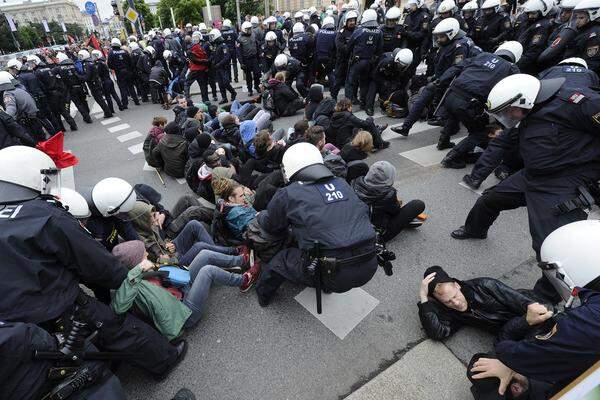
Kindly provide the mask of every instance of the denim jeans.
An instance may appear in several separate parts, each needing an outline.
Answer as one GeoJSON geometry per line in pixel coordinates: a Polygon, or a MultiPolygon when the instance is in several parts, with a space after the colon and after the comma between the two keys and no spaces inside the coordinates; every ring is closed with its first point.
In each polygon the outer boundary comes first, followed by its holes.
{"type": "Polygon", "coordinates": [[[206,249],[202,250],[194,259],[188,268],[190,273],[191,280],[194,280],[199,271],[205,266],[212,265],[223,268],[242,266],[245,258],[241,255],[237,255],[237,250],[234,248],[230,248],[229,252],[225,253],[206,249]]]}
{"type": "Polygon", "coordinates": [[[201,223],[195,220],[193,220],[188,222],[181,232],[177,236],[173,241],[174,244],[179,255],[179,262],[183,265],[189,265],[200,251],[204,249],[209,249],[223,253],[227,253],[231,251],[231,247],[220,246],[215,244],[212,238],[201,223]]]}
{"type": "Polygon", "coordinates": [[[204,305],[208,296],[210,288],[213,282],[226,286],[241,287],[243,280],[242,275],[227,272],[216,266],[212,265],[206,265],[198,271],[195,277],[191,282],[191,286],[187,291],[182,302],[192,310],[192,314],[187,320],[184,326],[187,329],[196,326],[202,317],[204,305]]]}

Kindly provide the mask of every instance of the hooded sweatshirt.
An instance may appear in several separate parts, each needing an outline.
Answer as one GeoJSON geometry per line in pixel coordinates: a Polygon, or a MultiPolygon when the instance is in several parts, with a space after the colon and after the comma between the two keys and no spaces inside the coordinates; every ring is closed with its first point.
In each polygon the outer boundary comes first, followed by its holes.
{"type": "Polygon", "coordinates": [[[396,190],[393,186],[396,176],[396,171],[394,166],[387,161],[378,161],[371,166],[368,172],[364,177],[360,177],[353,181],[352,186],[359,198],[371,208],[371,219],[374,225],[380,229],[385,229],[390,219],[394,217],[399,211],[401,207],[397,199],[397,194],[396,190]]]}
{"type": "Polygon", "coordinates": [[[243,121],[240,125],[240,134],[242,143],[248,154],[255,158],[256,153],[253,141],[256,135],[257,130],[256,123],[252,120],[243,121]]]}

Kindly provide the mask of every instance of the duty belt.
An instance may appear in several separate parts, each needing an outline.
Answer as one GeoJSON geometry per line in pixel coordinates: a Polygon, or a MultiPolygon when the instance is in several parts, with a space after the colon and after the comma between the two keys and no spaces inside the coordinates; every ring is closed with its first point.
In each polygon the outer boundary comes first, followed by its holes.
{"type": "Polygon", "coordinates": [[[318,259],[320,262],[324,272],[331,275],[337,272],[338,268],[341,268],[359,263],[366,262],[372,259],[376,256],[376,252],[374,248],[373,250],[367,253],[342,259],[338,259],[334,257],[321,257],[318,259]]]}
{"type": "Polygon", "coordinates": [[[592,205],[599,203],[600,197],[600,186],[598,182],[591,181],[578,187],[577,189],[580,194],[576,197],[562,202],[553,207],[556,215],[564,214],[577,209],[584,209],[591,208],[592,205]]]}

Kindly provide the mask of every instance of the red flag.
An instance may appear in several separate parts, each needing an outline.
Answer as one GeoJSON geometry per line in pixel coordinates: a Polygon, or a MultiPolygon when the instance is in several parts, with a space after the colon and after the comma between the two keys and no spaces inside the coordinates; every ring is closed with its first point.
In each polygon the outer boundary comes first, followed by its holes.
{"type": "Polygon", "coordinates": [[[78,159],[72,154],[64,151],[64,133],[60,131],[46,141],[40,142],[36,145],[36,148],[47,154],[56,164],[57,168],[61,169],[76,165],[78,163],[78,159]]]}

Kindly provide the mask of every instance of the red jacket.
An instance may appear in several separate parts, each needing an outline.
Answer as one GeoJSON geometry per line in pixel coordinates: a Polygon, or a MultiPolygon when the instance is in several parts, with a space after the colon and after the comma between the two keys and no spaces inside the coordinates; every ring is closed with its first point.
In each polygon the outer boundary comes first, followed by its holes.
{"type": "Polygon", "coordinates": [[[188,50],[189,66],[189,71],[207,71],[209,67],[209,63],[208,56],[206,52],[202,47],[200,43],[196,43],[188,50]]]}

